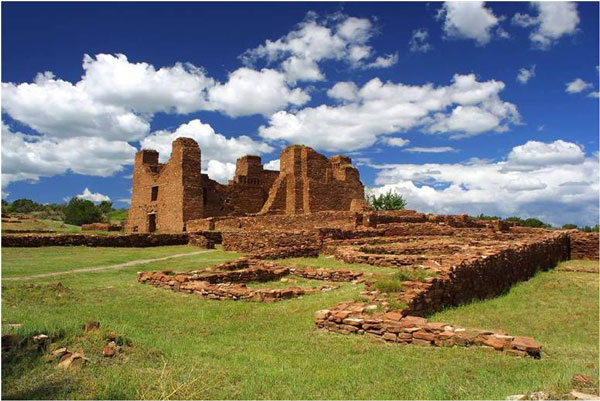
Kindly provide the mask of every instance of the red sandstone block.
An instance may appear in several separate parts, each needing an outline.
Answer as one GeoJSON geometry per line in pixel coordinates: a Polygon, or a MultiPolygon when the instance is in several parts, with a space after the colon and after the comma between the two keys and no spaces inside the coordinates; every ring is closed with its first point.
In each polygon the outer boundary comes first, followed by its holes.
{"type": "Polygon", "coordinates": [[[397,338],[397,335],[393,333],[386,332],[383,334],[383,338],[385,341],[394,342],[395,342],[397,338]]]}
{"type": "Polygon", "coordinates": [[[431,346],[431,341],[424,340],[420,339],[417,339],[413,338],[412,343],[413,344],[421,346],[431,346]]]}
{"type": "Polygon", "coordinates": [[[413,338],[418,339],[430,341],[430,342],[435,340],[436,339],[436,335],[429,333],[425,331],[417,331],[413,333],[412,332],[413,338]]]}
{"type": "Polygon", "coordinates": [[[528,352],[540,352],[541,346],[537,341],[532,338],[528,337],[516,336],[510,344],[510,348],[528,352]]]}
{"type": "Polygon", "coordinates": [[[395,321],[399,321],[401,320],[403,316],[401,313],[393,312],[388,312],[383,315],[383,318],[388,320],[395,321]]]}

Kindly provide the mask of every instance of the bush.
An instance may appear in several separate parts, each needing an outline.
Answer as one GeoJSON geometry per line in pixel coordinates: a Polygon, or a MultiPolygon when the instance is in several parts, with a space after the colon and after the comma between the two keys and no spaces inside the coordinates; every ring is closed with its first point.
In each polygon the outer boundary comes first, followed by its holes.
{"type": "Polygon", "coordinates": [[[367,194],[366,197],[367,202],[376,210],[403,210],[406,206],[406,202],[402,195],[395,193],[390,190],[386,194],[382,194],[378,196],[371,194],[367,194]]]}
{"type": "Polygon", "coordinates": [[[68,205],[65,207],[64,214],[65,216],[64,223],[81,226],[83,224],[93,223],[102,221],[102,214],[99,208],[95,206],[93,202],[75,197],[70,200],[68,205]]]}
{"type": "Polygon", "coordinates": [[[579,227],[575,224],[564,224],[562,227],[562,229],[576,229],[579,227]]]}

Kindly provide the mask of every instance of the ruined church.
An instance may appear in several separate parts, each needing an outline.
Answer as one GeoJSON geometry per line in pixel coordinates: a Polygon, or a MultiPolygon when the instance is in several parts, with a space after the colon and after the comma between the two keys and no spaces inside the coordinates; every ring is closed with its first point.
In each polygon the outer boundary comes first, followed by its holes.
{"type": "Polygon", "coordinates": [[[364,201],[364,186],[360,180],[358,170],[352,166],[350,157],[338,155],[329,158],[306,146],[294,145],[285,148],[280,155],[280,171],[264,169],[259,156],[244,156],[237,160],[234,178],[224,185],[217,182],[201,172],[201,149],[192,138],[178,138],[173,142],[170,160],[166,163],[159,163],[159,153],[154,150],[140,150],[135,157],[131,204],[125,229],[129,232],[183,232],[190,221],[212,217],[279,214],[296,215],[331,210],[347,212],[364,201]]]}

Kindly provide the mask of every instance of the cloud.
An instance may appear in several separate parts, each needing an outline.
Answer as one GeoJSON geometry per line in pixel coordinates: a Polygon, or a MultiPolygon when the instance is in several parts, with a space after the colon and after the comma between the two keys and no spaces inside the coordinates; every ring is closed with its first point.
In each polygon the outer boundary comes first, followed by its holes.
{"type": "Polygon", "coordinates": [[[526,144],[514,147],[508,156],[506,168],[512,170],[528,171],[534,169],[545,166],[549,166],[571,164],[581,164],[585,158],[585,154],[582,148],[577,144],[560,140],[551,143],[547,143],[536,141],[528,141],[526,144]]]}
{"type": "Polygon", "coordinates": [[[532,65],[529,69],[525,68],[520,69],[516,79],[522,84],[526,84],[531,78],[535,77],[535,65],[532,65]]]}
{"type": "Polygon", "coordinates": [[[46,134],[56,138],[75,137],[103,137],[109,139],[115,139],[133,141],[142,137],[149,132],[149,125],[148,121],[123,107],[115,105],[103,103],[91,96],[80,82],[74,85],[69,82],[55,78],[51,72],[36,75],[34,82],[17,84],[11,83],[2,83],[2,111],[7,113],[14,119],[26,124],[40,133],[46,134]]]}
{"type": "Polygon", "coordinates": [[[334,99],[348,101],[352,101],[358,99],[358,88],[354,82],[338,82],[331,88],[327,92],[328,96],[334,99]]]}
{"type": "Polygon", "coordinates": [[[390,146],[397,147],[402,147],[407,146],[410,142],[409,140],[397,137],[384,137],[383,140],[384,143],[390,146]]]}
{"type": "Polygon", "coordinates": [[[443,147],[413,147],[404,149],[405,152],[418,153],[437,153],[454,152],[458,151],[455,148],[447,146],[443,147]]]}
{"type": "Polygon", "coordinates": [[[582,80],[582,79],[578,78],[566,84],[566,88],[565,91],[570,94],[579,93],[593,86],[592,84],[582,80]]]}
{"type": "Polygon", "coordinates": [[[411,38],[409,42],[410,50],[412,52],[420,52],[425,53],[431,50],[432,48],[431,44],[428,41],[428,30],[425,28],[421,28],[416,30],[413,30],[411,38]]]}
{"type": "Polygon", "coordinates": [[[275,159],[263,165],[264,169],[270,170],[274,170],[279,171],[280,169],[280,159],[275,159]]]}
{"type": "Polygon", "coordinates": [[[324,104],[316,107],[308,107],[295,112],[280,111],[271,116],[268,126],[260,126],[259,135],[270,141],[282,141],[292,143],[303,143],[318,149],[329,151],[351,151],[368,147],[375,143],[378,137],[417,128],[427,133],[446,133],[454,136],[471,136],[490,131],[506,131],[511,124],[519,123],[520,119],[516,106],[500,99],[498,93],[504,89],[504,82],[492,80],[479,83],[474,74],[462,75],[457,74],[450,85],[435,87],[431,84],[412,86],[399,83],[383,82],[377,78],[371,80],[359,89],[351,83],[338,83],[327,92],[332,97],[346,101],[341,104],[332,106],[324,104]]]}
{"type": "Polygon", "coordinates": [[[370,165],[378,170],[375,193],[384,193],[390,190],[403,194],[410,208],[425,212],[456,214],[462,213],[507,216],[536,217],[555,225],[570,223],[593,225],[598,221],[599,170],[597,153],[590,157],[585,156],[582,149],[576,144],[559,140],[551,143],[530,141],[513,149],[505,161],[498,162],[481,160],[452,164],[431,163],[422,165],[404,164],[370,165]],[[528,167],[524,171],[516,167],[528,167]]]}
{"type": "Polygon", "coordinates": [[[212,109],[206,98],[206,90],[215,84],[214,80],[206,76],[204,70],[189,63],[177,63],[173,66],[157,69],[150,64],[143,62],[132,64],[124,54],[99,54],[94,57],[85,54],[83,61],[83,67],[85,74],[79,84],[83,90],[95,99],[106,104],[117,106],[143,113],[170,112],[185,114],[200,110],[212,109]]]}
{"type": "Polygon", "coordinates": [[[92,192],[86,187],[83,192],[84,193],[76,195],[76,197],[82,199],[91,201],[95,203],[99,203],[103,201],[110,201],[110,197],[106,195],[99,193],[94,193],[92,192]]]}
{"type": "Polygon", "coordinates": [[[291,89],[287,86],[284,74],[272,69],[263,69],[259,71],[243,67],[231,73],[228,80],[225,84],[218,84],[209,90],[210,103],[217,109],[222,110],[228,115],[234,117],[256,114],[269,115],[278,110],[284,109],[289,103],[298,106],[310,101],[310,96],[300,88],[291,89]]]}
{"type": "MultiPolygon", "coordinates": [[[[199,119],[195,119],[181,125],[174,131],[162,130],[156,131],[141,141],[142,148],[149,149],[153,149],[158,151],[161,162],[166,162],[170,156],[173,141],[178,138],[183,137],[188,137],[193,139],[199,144],[202,154],[203,166],[210,166],[209,160],[218,161],[222,163],[234,163],[239,157],[250,154],[262,154],[272,152],[274,149],[267,144],[256,141],[245,135],[233,138],[226,138],[224,135],[216,133],[212,127],[208,124],[202,123],[199,119]]],[[[217,164],[214,164],[213,168],[217,169],[217,164]]]]}
{"type": "Polygon", "coordinates": [[[398,61],[398,53],[388,54],[390,55],[381,56],[377,57],[375,61],[369,63],[364,66],[365,69],[376,68],[387,68],[397,63],[398,61]]]}
{"type": "Polygon", "coordinates": [[[252,66],[261,61],[265,61],[269,66],[280,62],[280,68],[289,82],[294,83],[298,81],[320,81],[326,79],[318,64],[325,61],[343,61],[353,68],[383,68],[391,66],[397,62],[398,54],[377,57],[374,61],[370,61],[376,54],[368,43],[375,34],[376,30],[371,20],[367,18],[350,17],[339,13],[321,18],[314,12],[309,12],[304,20],[300,23],[290,32],[276,40],[266,40],[264,44],[246,51],[241,57],[242,61],[248,66],[252,66]]]}
{"type": "Polygon", "coordinates": [[[207,170],[202,172],[206,173],[212,179],[223,184],[227,184],[228,180],[233,179],[235,173],[236,165],[233,163],[223,163],[217,160],[209,160],[207,163],[207,170]]]}
{"type": "Polygon", "coordinates": [[[65,173],[70,171],[78,174],[108,177],[122,170],[124,165],[132,164],[136,149],[124,141],[110,141],[103,138],[95,137],[49,138],[24,134],[19,132],[14,132],[2,121],[2,183],[3,187],[14,181],[27,180],[37,181],[41,177],[48,177],[65,173]]]}
{"type": "Polygon", "coordinates": [[[535,2],[530,4],[538,13],[536,17],[526,14],[517,13],[513,16],[512,23],[522,27],[534,27],[529,37],[535,46],[541,49],[548,49],[559,39],[565,35],[573,35],[577,30],[577,26],[580,20],[578,15],[576,2],[535,2]]]}
{"type": "Polygon", "coordinates": [[[600,91],[593,91],[591,92],[586,96],[590,97],[595,98],[600,98],[600,91]]]}
{"type": "Polygon", "coordinates": [[[483,1],[463,1],[457,2],[452,1],[444,3],[438,14],[438,19],[443,19],[444,23],[443,28],[446,35],[451,38],[460,38],[473,39],[480,45],[485,45],[490,41],[492,36],[491,31],[493,27],[497,25],[499,20],[493,13],[491,9],[485,7],[483,1]]]}

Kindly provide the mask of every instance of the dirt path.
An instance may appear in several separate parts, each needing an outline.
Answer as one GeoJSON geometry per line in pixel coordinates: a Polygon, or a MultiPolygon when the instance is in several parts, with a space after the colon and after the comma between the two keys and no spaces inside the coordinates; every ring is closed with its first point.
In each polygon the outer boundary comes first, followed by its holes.
{"type": "Polygon", "coordinates": [[[38,279],[76,273],[83,273],[107,270],[116,270],[142,264],[153,262],[162,261],[170,259],[207,253],[215,251],[213,250],[206,250],[204,251],[200,251],[173,255],[152,259],[145,259],[135,260],[119,264],[75,269],[59,272],[53,272],[22,276],[5,278],[2,278],[3,281],[17,281],[38,279]]]}

